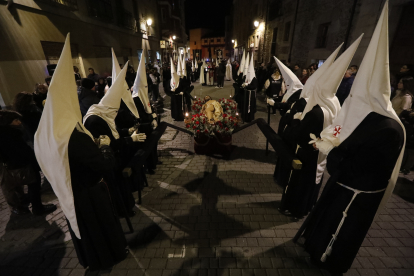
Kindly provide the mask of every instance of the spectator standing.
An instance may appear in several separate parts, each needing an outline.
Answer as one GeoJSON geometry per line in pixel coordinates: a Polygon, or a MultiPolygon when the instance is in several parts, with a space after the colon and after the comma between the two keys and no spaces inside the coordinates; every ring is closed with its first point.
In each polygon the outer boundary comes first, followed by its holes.
{"type": "Polygon", "coordinates": [[[80,108],[83,117],[85,116],[91,106],[100,102],[100,100],[96,91],[96,89],[94,81],[88,78],[84,78],[81,82],[81,86],[78,91],[78,96],[80,108]]]}
{"type": "Polygon", "coordinates": [[[152,100],[153,102],[157,102],[159,95],[159,77],[157,77],[157,72],[155,69],[151,69],[149,73],[149,76],[151,80],[152,84],[152,100]]]}
{"type": "Polygon", "coordinates": [[[44,102],[46,99],[48,91],[48,86],[38,83],[35,85],[35,90],[33,94],[33,99],[37,107],[41,110],[43,110],[44,102]]]}
{"type": "Polygon", "coordinates": [[[224,79],[226,71],[226,66],[225,61],[221,61],[219,65],[219,66],[216,67],[217,73],[217,87],[222,88],[224,87],[224,79]]]}
{"type": "Polygon", "coordinates": [[[40,168],[37,162],[34,151],[26,142],[23,137],[24,131],[24,127],[21,121],[22,117],[18,112],[3,109],[0,113],[0,168],[2,177],[0,183],[4,195],[8,204],[11,208],[12,213],[19,215],[31,213],[23,200],[23,185],[28,185],[28,191],[29,199],[32,206],[32,213],[35,215],[42,215],[50,213],[56,210],[56,206],[52,204],[43,205],[41,199],[41,183],[40,168]]]}
{"type": "Polygon", "coordinates": [[[102,99],[105,94],[106,82],[104,77],[100,77],[98,80],[98,85],[96,85],[96,89],[97,95],[99,99],[102,99]]]}
{"type": "Polygon", "coordinates": [[[413,94],[414,90],[413,79],[402,79],[398,84],[398,89],[396,92],[396,96],[391,100],[392,106],[398,116],[400,115],[403,110],[407,110],[411,109],[412,103],[413,94]]]}
{"type": "Polygon", "coordinates": [[[306,82],[309,77],[309,70],[307,69],[302,69],[302,73],[300,77],[299,78],[299,79],[304,86],[306,82]]]}
{"type": "Polygon", "coordinates": [[[99,75],[96,73],[95,72],[93,68],[89,68],[88,70],[89,74],[87,77],[89,79],[93,80],[95,83],[96,84],[98,83],[99,75]]]}
{"type": "Polygon", "coordinates": [[[26,92],[20,92],[15,96],[13,104],[13,109],[17,112],[21,114],[21,122],[23,123],[26,135],[27,141],[29,145],[33,146],[34,136],[37,130],[40,120],[42,113],[40,109],[36,105],[33,100],[33,94],[26,92]]]}
{"type": "Polygon", "coordinates": [[[74,74],[76,82],[77,81],[82,79],[81,74],[80,76],[79,70],[77,66],[73,66],[74,74]]]}
{"type": "Polygon", "coordinates": [[[300,64],[295,64],[293,70],[294,68],[293,73],[299,78],[300,78],[302,73],[302,71],[299,65],[300,64]]]}
{"type": "Polygon", "coordinates": [[[336,96],[338,99],[341,105],[341,107],[349,94],[355,78],[352,74],[352,70],[350,69],[348,69],[345,73],[344,77],[339,86],[337,91],[336,96]]]}
{"type": "Polygon", "coordinates": [[[356,65],[352,65],[351,64],[350,69],[352,73],[352,77],[353,75],[355,77],[358,71],[359,67],[356,65]]]}
{"type": "Polygon", "coordinates": [[[410,78],[414,77],[413,66],[413,65],[408,64],[404,64],[401,68],[399,73],[396,75],[397,81],[398,83],[401,79],[406,78],[410,78]]]}

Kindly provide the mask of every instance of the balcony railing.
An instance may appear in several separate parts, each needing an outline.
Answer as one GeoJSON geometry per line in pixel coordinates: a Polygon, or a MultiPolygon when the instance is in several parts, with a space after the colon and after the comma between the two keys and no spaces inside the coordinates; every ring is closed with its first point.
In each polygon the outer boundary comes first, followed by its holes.
{"type": "Polygon", "coordinates": [[[37,1],[46,3],[53,4],[61,5],[70,9],[77,10],[78,8],[77,0],[37,0],[37,1]]]}

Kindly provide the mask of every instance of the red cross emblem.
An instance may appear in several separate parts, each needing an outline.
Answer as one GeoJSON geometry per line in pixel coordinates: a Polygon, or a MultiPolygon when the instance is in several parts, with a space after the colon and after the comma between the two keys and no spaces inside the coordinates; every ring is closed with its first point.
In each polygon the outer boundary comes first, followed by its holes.
{"type": "Polygon", "coordinates": [[[150,103],[148,101],[148,106],[150,106],[150,103]]]}
{"type": "Polygon", "coordinates": [[[341,128],[342,130],[341,126],[337,125],[334,130],[333,132],[333,136],[336,137],[340,134],[341,128]]]}

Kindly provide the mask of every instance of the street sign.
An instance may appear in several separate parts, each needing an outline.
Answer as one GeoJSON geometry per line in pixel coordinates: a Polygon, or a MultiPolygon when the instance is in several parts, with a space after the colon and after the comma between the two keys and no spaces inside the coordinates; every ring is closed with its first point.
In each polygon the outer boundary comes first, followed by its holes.
{"type": "Polygon", "coordinates": [[[166,48],[165,41],[166,40],[161,40],[160,43],[160,48],[166,48]]]}

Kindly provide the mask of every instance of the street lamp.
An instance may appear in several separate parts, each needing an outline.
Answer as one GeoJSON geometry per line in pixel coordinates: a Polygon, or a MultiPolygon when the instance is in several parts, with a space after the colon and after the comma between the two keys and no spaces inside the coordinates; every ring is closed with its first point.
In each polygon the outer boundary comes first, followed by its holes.
{"type": "Polygon", "coordinates": [[[173,38],[174,41],[176,38],[176,36],[174,34],[172,38],[173,38]]]}
{"type": "Polygon", "coordinates": [[[232,40],[232,43],[236,42],[234,41],[236,40],[232,40]]]}
{"type": "Polygon", "coordinates": [[[150,26],[152,25],[152,19],[148,19],[147,21],[147,25],[150,26]]]}
{"type": "Polygon", "coordinates": [[[254,21],[254,26],[257,27],[259,26],[259,21],[255,20],[257,21],[254,21]]]}

